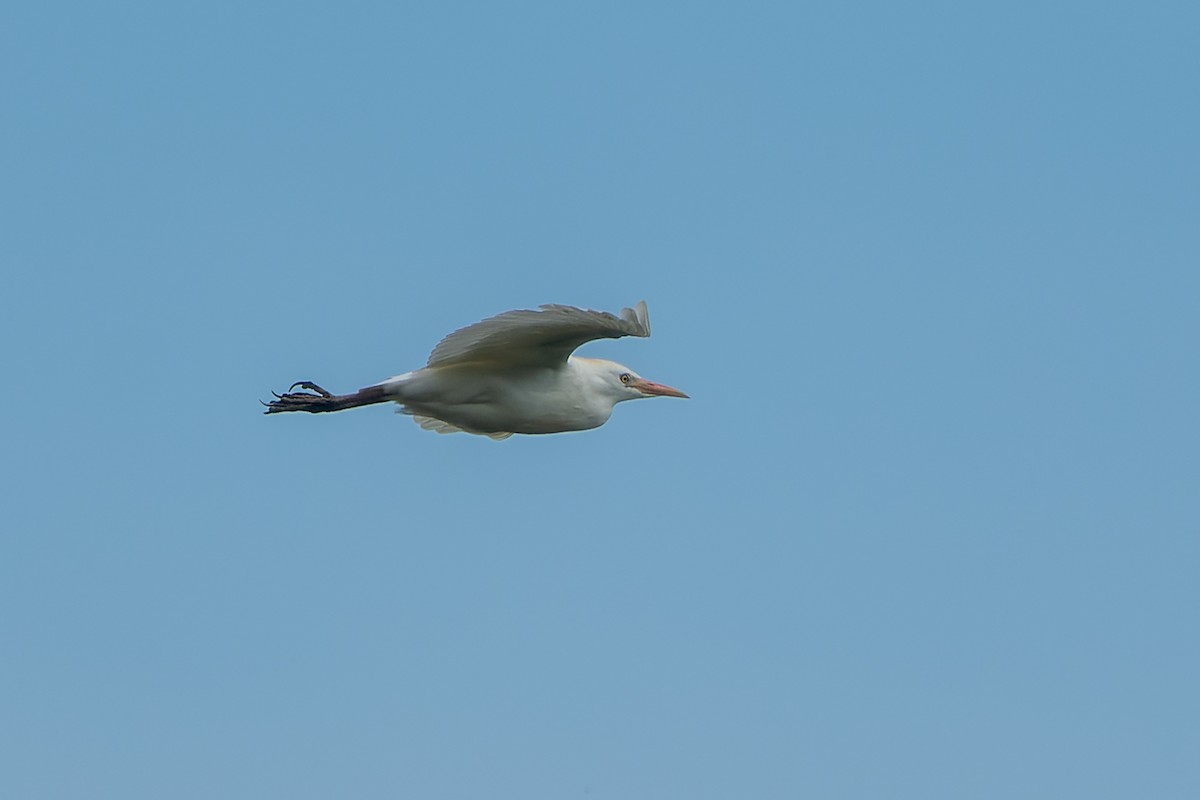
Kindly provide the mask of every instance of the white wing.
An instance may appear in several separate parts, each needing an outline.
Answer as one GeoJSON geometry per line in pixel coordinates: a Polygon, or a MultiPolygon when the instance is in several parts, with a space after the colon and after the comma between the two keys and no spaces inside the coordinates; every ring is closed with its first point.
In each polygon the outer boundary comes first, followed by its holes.
{"type": "MultiPolygon", "coordinates": [[[[459,432],[474,433],[478,432],[468,430],[436,418],[411,413],[412,418],[422,429],[434,431],[440,434],[446,434],[459,432]]],[[[512,436],[513,432],[493,432],[478,434],[487,436],[495,440],[503,440],[512,436]]]]}
{"type": "Polygon", "coordinates": [[[646,303],[642,301],[633,308],[623,308],[619,316],[609,313],[561,305],[542,305],[539,310],[518,310],[506,312],[459,330],[447,336],[433,349],[427,367],[440,367],[455,364],[486,362],[517,365],[558,366],[580,345],[591,340],[629,336],[649,337],[650,329],[646,303]]]}

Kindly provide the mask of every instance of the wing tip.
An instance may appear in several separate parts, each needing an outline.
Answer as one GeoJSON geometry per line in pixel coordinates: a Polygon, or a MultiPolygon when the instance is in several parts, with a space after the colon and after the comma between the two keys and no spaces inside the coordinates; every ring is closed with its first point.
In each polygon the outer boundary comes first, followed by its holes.
{"type": "Polygon", "coordinates": [[[649,337],[651,333],[647,302],[641,299],[633,308],[622,308],[621,317],[627,321],[632,323],[638,327],[640,331],[637,335],[644,337],[649,337]]]}

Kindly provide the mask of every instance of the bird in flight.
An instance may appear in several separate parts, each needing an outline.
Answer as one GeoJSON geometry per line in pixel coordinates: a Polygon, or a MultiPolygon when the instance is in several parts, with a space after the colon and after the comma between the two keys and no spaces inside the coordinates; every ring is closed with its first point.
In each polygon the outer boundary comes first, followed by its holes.
{"type": "Polygon", "coordinates": [[[628,368],[611,361],[572,355],[577,347],[594,339],[650,336],[647,304],[643,301],[617,315],[562,305],[543,305],[537,310],[512,310],[450,333],[434,348],[424,368],[398,375],[350,394],[336,395],[309,381],[299,381],[266,405],[266,414],[301,411],[311,413],[330,412],[394,401],[423,428],[441,433],[464,432],[503,439],[516,434],[544,434],[591,429],[604,425],[618,402],[656,396],[689,397],[677,389],[646,380],[628,368]]]}

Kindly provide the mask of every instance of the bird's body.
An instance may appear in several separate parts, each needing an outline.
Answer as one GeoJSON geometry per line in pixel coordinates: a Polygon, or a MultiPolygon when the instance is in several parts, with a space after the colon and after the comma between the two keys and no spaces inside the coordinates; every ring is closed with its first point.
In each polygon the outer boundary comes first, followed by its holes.
{"type": "Polygon", "coordinates": [[[680,391],[647,381],[616,362],[570,355],[578,345],[594,339],[649,335],[648,313],[644,302],[633,309],[623,309],[620,316],[565,306],[544,306],[538,311],[511,311],[449,334],[434,350],[425,368],[399,375],[349,395],[332,395],[308,381],[295,384],[316,393],[286,393],[268,405],[267,414],[289,411],[323,412],[394,401],[424,428],[444,433],[463,431],[504,439],[515,433],[538,434],[585,430],[605,424],[617,402],[646,396],[687,396],[680,391]]]}
{"type": "Polygon", "coordinates": [[[608,420],[614,406],[602,395],[589,390],[594,381],[595,360],[571,356],[562,368],[519,366],[496,369],[488,365],[469,364],[427,368],[393,378],[381,384],[389,395],[402,404],[405,412],[421,418],[437,420],[464,430],[491,433],[504,432],[534,434],[581,430],[597,427],[608,420]]]}

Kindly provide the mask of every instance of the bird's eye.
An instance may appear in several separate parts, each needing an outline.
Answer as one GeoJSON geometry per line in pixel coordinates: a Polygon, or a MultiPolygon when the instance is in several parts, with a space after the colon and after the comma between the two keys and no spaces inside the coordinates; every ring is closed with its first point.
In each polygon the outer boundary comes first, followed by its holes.
{"type": "Polygon", "coordinates": [[[623,384],[628,384],[631,379],[630,373],[624,373],[619,376],[620,380],[623,384]]]}

